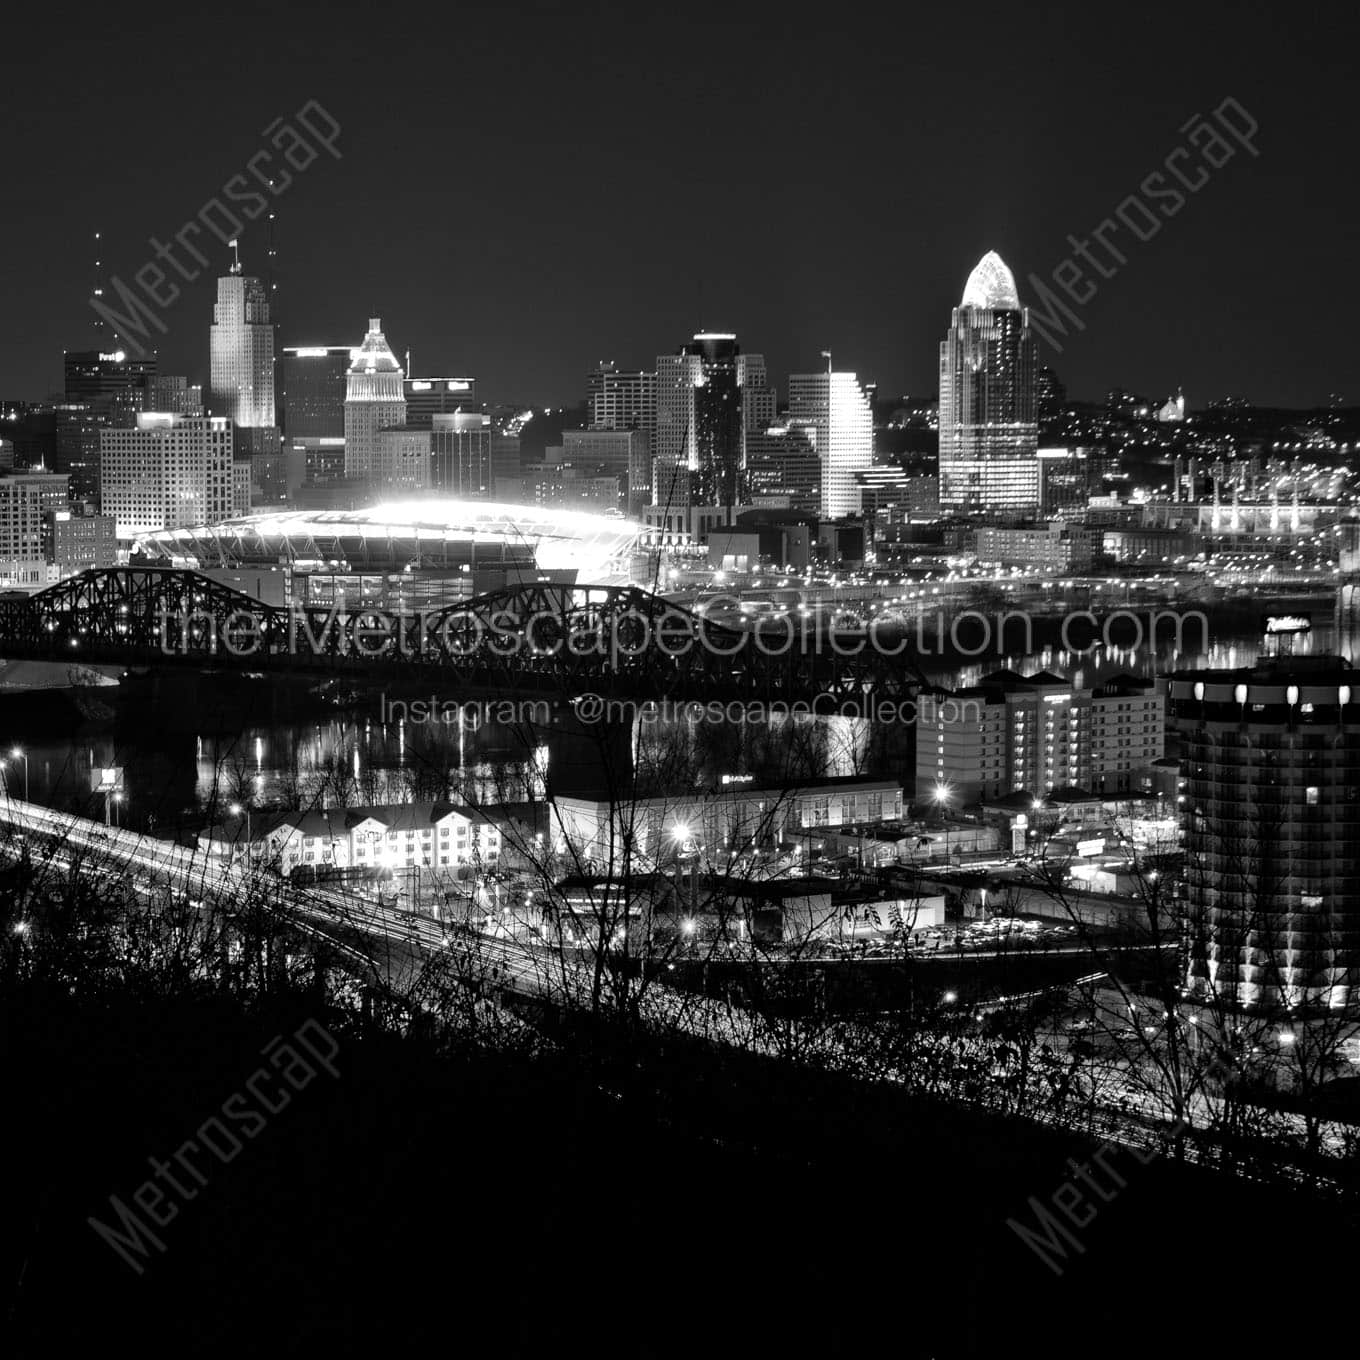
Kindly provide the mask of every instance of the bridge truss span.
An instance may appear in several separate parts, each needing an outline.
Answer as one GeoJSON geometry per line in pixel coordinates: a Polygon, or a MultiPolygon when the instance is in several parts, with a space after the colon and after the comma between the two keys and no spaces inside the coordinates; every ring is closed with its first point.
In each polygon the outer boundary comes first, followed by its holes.
{"type": "Polygon", "coordinates": [[[438,676],[470,691],[549,695],[567,700],[586,691],[641,700],[668,698],[847,702],[911,697],[926,683],[908,650],[882,648],[870,634],[809,631],[793,625],[745,629],[715,622],[637,587],[527,583],[423,613],[397,613],[365,607],[273,606],[195,571],[167,567],[129,566],[88,571],[29,596],[0,600],[0,656],[146,663],[185,661],[200,665],[379,670],[394,666],[438,676]]]}

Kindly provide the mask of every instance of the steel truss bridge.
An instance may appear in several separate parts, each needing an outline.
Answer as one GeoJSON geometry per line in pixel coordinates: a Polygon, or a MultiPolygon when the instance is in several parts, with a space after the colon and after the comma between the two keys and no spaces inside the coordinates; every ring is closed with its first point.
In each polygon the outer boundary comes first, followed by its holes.
{"type": "Polygon", "coordinates": [[[540,696],[568,700],[585,692],[642,702],[660,699],[815,702],[821,712],[856,703],[908,701],[927,685],[904,638],[877,639],[869,632],[802,631],[796,622],[749,631],[713,622],[647,591],[630,587],[534,583],[513,587],[424,613],[398,613],[362,607],[274,606],[189,569],[131,566],[90,570],[29,596],[0,599],[0,657],[91,663],[385,672],[395,667],[414,676],[426,674],[472,692],[540,696]]]}

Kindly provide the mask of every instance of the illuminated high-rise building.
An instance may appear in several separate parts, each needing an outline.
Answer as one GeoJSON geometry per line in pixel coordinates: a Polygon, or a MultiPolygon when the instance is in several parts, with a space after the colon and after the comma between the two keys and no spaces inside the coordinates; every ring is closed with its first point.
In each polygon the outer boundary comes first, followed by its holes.
{"type": "Polygon", "coordinates": [[[276,425],[274,354],[274,328],[270,319],[267,289],[259,278],[243,275],[238,262],[217,281],[217,297],[210,334],[210,401],[214,414],[226,416],[240,429],[274,429],[276,425]]]}
{"type": "Polygon", "coordinates": [[[814,514],[819,513],[821,501],[821,463],[816,451],[816,430],[797,425],[773,425],[760,431],[748,431],[746,436],[748,493],[753,506],[784,499],[789,509],[814,514]]]}
{"type": "Polygon", "coordinates": [[[603,361],[587,379],[587,395],[590,428],[606,430],[642,429],[650,438],[656,426],[656,373],[637,370],[621,370],[611,361],[603,361]]]}
{"type": "Polygon", "coordinates": [[[1021,307],[1012,273],[996,252],[988,252],[970,274],[960,305],[953,310],[949,333],[940,346],[939,473],[941,510],[964,513],[1034,514],[1038,504],[1036,365],[1036,342],[1029,328],[1028,311],[1021,307]]]}
{"type": "MultiPolygon", "coordinates": [[[[490,500],[496,497],[496,469],[493,458],[493,433],[491,417],[481,412],[456,412],[433,414],[431,436],[431,484],[439,496],[490,500]]],[[[502,469],[503,475],[510,470],[502,469]]]]}
{"type": "Polygon", "coordinates": [[[135,360],[121,350],[63,352],[64,401],[55,408],[55,470],[68,475],[71,498],[77,501],[97,501],[99,494],[99,431],[108,428],[131,428],[138,414],[151,408],[148,390],[157,373],[157,359],[135,360]]]}
{"type": "Polygon", "coordinates": [[[157,359],[140,360],[129,357],[123,350],[111,351],[65,351],[63,357],[64,395],[66,403],[84,405],[107,415],[109,424],[132,425],[138,412],[146,409],[147,386],[157,375],[157,359]]]}
{"type": "Polygon", "coordinates": [[[745,448],[746,416],[747,386],[749,382],[754,417],[768,418],[772,405],[762,356],[742,353],[733,333],[701,332],[674,354],[658,356],[655,383],[655,434],[651,444],[654,457],[669,463],[684,463],[695,475],[696,493],[702,504],[731,506],[741,501],[745,448]]]}
{"type": "Polygon", "coordinates": [[[1250,668],[1177,672],[1168,678],[1168,729],[1179,734],[1181,794],[1179,802],[1185,849],[1185,983],[1193,998],[1229,1005],[1341,1009],[1360,1000],[1360,802],[1355,781],[1360,762],[1360,673],[1339,657],[1283,655],[1263,658],[1250,668]]]}
{"type": "Polygon", "coordinates": [[[403,372],[382,331],[380,318],[369,318],[369,328],[361,345],[351,351],[344,409],[345,471],[349,478],[367,478],[372,475],[377,459],[377,436],[379,430],[404,426],[407,406],[403,394],[403,372]]]}
{"type": "Polygon", "coordinates": [[[199,527],[229,518],[236,507],[233,461],[234,433],[232,423],[224,417],[197,417],[160,413],[139,414],[135,429],[105,429],[100,432],[102,506],[105,514],[115,516],[119,539],[160,530],[199,527]]]}
{"type": "Polygon", "coordinates": [[[432,430],[434,416],[466,412],[476,409],[476,380],[472,377],[448,377],[414,378],[408,376],[404,380],[403,388],[406,405],[406,422],[408,429],[432,430]]]}
{"type": "Polygon", "coordinates": [[[282,400],[284,428],[289,440],[324,439],[343,440],[345,428],[345,407],[348,371],[351,363],[351,346],[317,345],[284,348],[282,365],[282,400]]]}
{"type": "Polygon", "coordinates": [[[826,371],[789,375],[788,424],[806,429],[812,436],[820,467],[822,516],[835,519],[861,510],[860,489],[855,473],[873,465],[873,418],[869,395],[854,373],[832,371],[828,354],[826,371]]]}

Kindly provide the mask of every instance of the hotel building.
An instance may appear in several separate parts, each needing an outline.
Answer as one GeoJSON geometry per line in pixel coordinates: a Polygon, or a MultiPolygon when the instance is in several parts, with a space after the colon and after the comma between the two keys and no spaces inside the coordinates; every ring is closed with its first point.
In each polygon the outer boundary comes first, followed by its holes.
{"type": "Polygon", "coordinates": [[[1043,670],[1026,677],[1006,669],[986,675],[976,686],[922,696],[917,717],[916,799],[923,802],[938,797],[955,808],[1024,790],[1040,798],[1056,789],[1079,787],[1098,795],[1141,794],[1151,788],[1151,765],[1164,754],[1164,701],[1151,682],[1124,675],[1090,690],[1075,689],[1070,682],[1043,670]]]}
{"type": "Polygon", "coordinates": [[[1187,900],[1187,984],[1194,996],[1240,1005],[1340,1008],[1360,998],[1360,704],[1360,673],[1338,657],[1263,658],[1254,668],[1177,672],[1169,681],[1169,726],[1180,738],[1181,815],[1186,859],[1184,874],[1187,900]]]}

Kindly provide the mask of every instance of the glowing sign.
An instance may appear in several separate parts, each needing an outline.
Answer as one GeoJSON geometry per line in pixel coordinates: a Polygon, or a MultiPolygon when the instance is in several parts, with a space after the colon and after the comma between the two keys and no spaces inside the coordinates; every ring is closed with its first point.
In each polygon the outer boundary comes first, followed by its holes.
{"type": "Polygon", "coordinates": [[[109,353],[101,352],[98,359],[102,362],[124,363],[126,356],[124,351],[118,351],[109,353]]]}
{"type": "Polygon", "coordinates": [[[720,781],[723,786],[734,785],[742,785],[752,783],[755,777],[751,774],[723,774],[720,781]]]}
{"type": "Polygon", "coordinates": [[[1265,631],[1267,635],[1305,633],[1311,631],[1311,614],[1292,614],[1277,616],[1267,616],[1265,620],[1265,631]]]}
{"type": "Polygon", "coordinates": [[[413,391],[427,391],[431,389],[432,383],[427,380],[412,380],[411,387],[413,391]]]}

